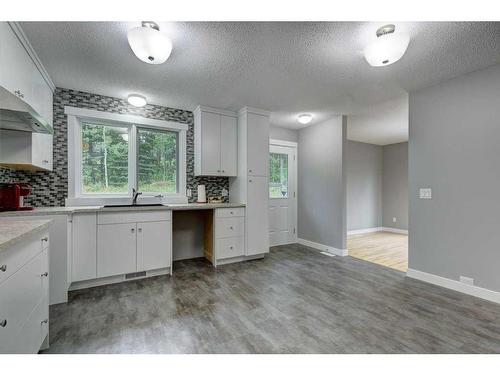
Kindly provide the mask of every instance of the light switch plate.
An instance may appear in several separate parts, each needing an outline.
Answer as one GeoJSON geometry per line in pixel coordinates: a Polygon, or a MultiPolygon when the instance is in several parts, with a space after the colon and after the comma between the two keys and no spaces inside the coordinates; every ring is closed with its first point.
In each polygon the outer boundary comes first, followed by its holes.
{"type": "Polygon", "coordinates": [[[432,189],[430,188],[420,188],[419,191],[419,198],[422,199],[432,199],[432,189]]]}
{"type": "Polygon", "coordinates": [[[395,217],[393,217],[392,220],[393,223],[396,223],[397,222],[397,218],[395,217]]]}
{"type": "Polygon", "coordinates": [[[187,189],[186,192],[187,197],[191,197],[192,195],[191,189],[187,189]]]}

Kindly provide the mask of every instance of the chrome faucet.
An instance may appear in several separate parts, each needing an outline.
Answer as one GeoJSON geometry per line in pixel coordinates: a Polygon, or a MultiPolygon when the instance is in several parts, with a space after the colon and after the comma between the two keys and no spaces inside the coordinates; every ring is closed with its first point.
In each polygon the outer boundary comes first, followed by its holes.
{"type": "Polygon", "coordinates": [[[137,192],[135,188],[132,189],[133,195],[132,205],[137,205],[137,200],[138,196],[142,194],[142,192],[137,192]]]}

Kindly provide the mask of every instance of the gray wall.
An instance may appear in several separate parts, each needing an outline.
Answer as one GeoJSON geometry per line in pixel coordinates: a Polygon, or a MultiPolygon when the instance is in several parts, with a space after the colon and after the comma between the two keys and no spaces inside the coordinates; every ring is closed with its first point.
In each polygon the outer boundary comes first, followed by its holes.
{"type": "Polygon", "coordinates": [[[382,209],[382,226],[408,230],[408,142],[394,144],[383,147],[383,152],[382,209]],[[392,222],[395,216],[397,222],[392,222]]]}
{"type": "Polygon", "coordinates": [[[352,141],[347,141],[346,155],[347,197],[347,230],[353,230],[377,227],[381,226],[382,220],[382,187],[383,165],[383,147],[370,144],[352,141]]]}
{"type": "Polygon", "coordinates": [[[410,205],[409,267],[415,269],[455,280],[461,275],[474,278],[475,285],[500,292],[500,166],[500,64],[487,69],[461,76],[440,84],[411,93],[410,101],[409,183],[410,205]],[[417,199],[419,187],[432,187],[432,200],[417,199]]]}
{"type": "Polygon", "coordinates": [[[269,131],[269,138],[272,139],[282,140],[285,141],[298,142],[299,132],[296,130],[284,128],[273,125],[271,125],[269,131]]]}
{"type": "Polygon", "coordinates": [[[298,161],[298,237],[307,240],[340,249],[346,249],[346,214],[345,210],[346,204],[346,180],[343,160],[345,152],[346,132],[346,116],[338,116],[322,123],[299,130],[298,161]]]}

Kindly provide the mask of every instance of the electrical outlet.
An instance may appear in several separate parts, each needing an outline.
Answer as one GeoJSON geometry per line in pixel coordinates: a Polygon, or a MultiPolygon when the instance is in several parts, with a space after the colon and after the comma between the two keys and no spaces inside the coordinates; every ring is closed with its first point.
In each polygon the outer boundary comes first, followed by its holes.
{"type": "Polygon", "coordinates": [[[192,196],[192,192],[191,189],[187,189],[186,192],[187,197],[191,197],[192,196]]]}
{"type": "Polygon", "coordinates": [[[222,189],[221,194],[223,197],[227,197],[228,195],[228,190],[226,189],[222,189]]]}
{"type": "Polygon", "coordinates": [[[432,189],[430,188],[420,188],[419,191],[419,198],[422,199],[432,199],[432,189]]]}
{"type": "Polygon", "coordinates": [[[396,223],[397,222],[397,218],[395,217],[393,217],[392,220],[393,223],[396,223]]]}
{"type": "Polygon", "coordinates": [[[470,286],[474,285],[474,279],[469,277],[464,276],[460,276],[460,282],[465,283],[463,284],[472,285],[470,286]]]}

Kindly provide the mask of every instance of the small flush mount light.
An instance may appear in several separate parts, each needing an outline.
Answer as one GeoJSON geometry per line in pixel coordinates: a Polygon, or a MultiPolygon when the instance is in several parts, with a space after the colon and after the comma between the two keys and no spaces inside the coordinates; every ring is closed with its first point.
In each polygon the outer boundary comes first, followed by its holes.
{"type": "Polygon", "coordinates": [[[366,61],[372,66],[376,67],[390,65],[401,59],[407,49],[409,42],[409,37],[407,34],[399,33],[395,33],[395,25],[391,24],[380,27],[376,33],[377,39],[367,47],[364,52],[366,61]]]}
{"type": "Polygon", "coordinates": [[[147,103],[147,101],[145,97],[141,95],[137,94],[130,94],[127,99],[128,103],[136,107],[142,107],[146,105],[147,103]]]}
{"type": "Polygon", "coordinates": [[[129,44],[136,57],[142,61],[151,64],[163,64],[169,57],[172,50],[172,43],[168,37],[161,33],[159,27],[155,22],[149,21],[143,21],[142,26],[129,30],[127,36],[129,44]]]}
{"type": "Polygon", "coordinates": [[[311,122],[313,116],[310,114],[301,114],[297,117],[297,121],[301,124],[305,125],[311,122]]]}

